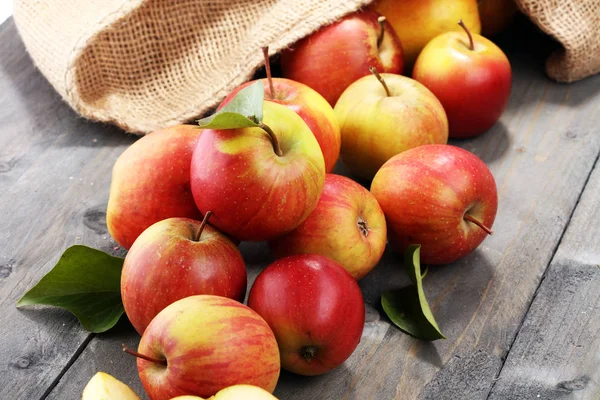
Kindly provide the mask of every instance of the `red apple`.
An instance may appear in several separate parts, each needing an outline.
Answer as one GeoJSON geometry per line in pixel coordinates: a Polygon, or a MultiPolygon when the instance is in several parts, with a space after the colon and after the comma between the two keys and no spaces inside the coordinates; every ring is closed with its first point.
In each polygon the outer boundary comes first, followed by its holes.
{"type": "Polygon", "coordinates": [[[177,301],[160,312],[152,321],[142,336],[137,352],[127,351],[139,357],[137,363],[140,379],[151,400],[165,400],[184,395],[194,395],[204,397],[211,397],[224,388],[239,384],[247,384],[260,387],[270,392],[275,388],[280,373],[280,357],[275,337],[266,322],[255,312],[239,302],[223,297],[208,295],[199,295],[185,298],[177,301]]]}
{"type": "Polygon", "coordinates": [[[510,95],[511,87],[511,66],[505,54],[494,43],[480,35],[470,33],[461,22],[466,32],[447,32],[435,38],[425,46],[417,60],[413,72],[413,78],[420,82],[433,92],[443,105],[447,115],[449,124],[449,136],[455,138],[465,138],[482,134],[494,125],[504,111],[510,95]]]}
{"type": "Polygon", "coordinates": [[[374,74],[361,78],[347,88],[338,101],[334,109],[340,124],[342,140],[341,158],[343,162],[354,175],[364,179],[370,180],[384,163],[396,154],[418,146],[429,144],[446,144],[448,137],[448,123],[443,107],[431,91],[417,81],[400,75],[390,74],[379,74],[373,69],[374,74]]]}
{"type": "MultiPolygon", "coordinates": [[[[316,138],[324,157],[326,173],[332,171],[339,157],[341,141],[339,124],[331,106],[319,93],[302,83],[283,78],[271,78],[274,94],[271,93],[269,79],[262,79],[265,90],[265,100],[281,104],[289,108],[298,114],[308,126],[316,138]]],[[[245,83],[234,90],[220,105],[219,109],[229,102],[241,90],[256,81],[251,81],[245,83]]]]}
{"type": "Polygon", "coordinates": [[[421,261],[425,264],[445,264],[450,263],[466,255],[476,248],[490,232],[497,210],[497,192],[494,179],[488,167],[474,154],[454,146],[444,145],[428,145],[409,150],[390,159],[380,170],[373,179],[371,190],[385,213],[390,244],[403,251],[411,244],[421,244],[421,261]]]}
{"type": "Polygon", "coordinates": [[[357,283],[348,272],[335,261],[319,255],[295,255],[278,260],[266,267],[258,276],[250,291],[248,305],[264,318],[274,332],[280,350],[282,367],[294,373],[305,375],[316,375],[326,373],[343,363],[352,353],[360,341],[364,324],[364,305],[362,295],[357,283]]]}
{"type": "Polygon", "coordinates": [[[210,210],[215,212],[210,224],[241,240],[268,240],[293,230],[305,219],[316,206],[324,184],[325,172],[323,156],[316,139],[304,121],[295,113],[285,106],[265,100],[263,104],[263,121],[271,133],[260,128],[250,128],[223,130],[204,130],[193,154],[191,169],[191,186],[195,201],[199,209],[204,212],[210,210]]]}
{"type": "Polygon", "coordinates": [[[374,67],[383,72],[401,73],[403,69],[403,55],[401,43],[388,22],[378,21],[380,15],[374,11],[366,9],[359,12],[353,13],[299,41],[288,50],[281,52],[281,66],[284,77],[304,83],[316,90],[333,106],[343,91],[354,81],[369,74],[369,67],[374,67]]]}
{"type": "Polygon", "coordinates": [[[203,218],[195,205],[190,188],[190,166],[193,150],[202,131],[197,126],[187,125],[180,125],[151,133],[139,139],[121,154],[115,163],[112,172],[112,179],[106,217],[108,230],[115,241],[125,249],[129,249],[137,237],[149,226],[163,219],[174,217],[184,217],[198,219],[203,218]]]}
{"type": "Polygon", "coordinates": [[[175,301],[192,295],[209,294],[227,297],[240,301],[244,300],[246,290],[247,278],[244,261],[237,247],[224,235],[206,223],[210,213],[207,214],[202,222],[184,218],[171,218],[156,223],[144,231],[136,240],[125,258],[121,279],[121,294],[126,314],[138,333],[142,334],[152,319],[164,308],[175,301]]]}
{"type": "Polygon", "coordinates": [[[358,281],[374,268],[381,258],[385,248],[387,239],[385,217],[382,210],[374,196],[362,186],[348,178],[333,174],[327,174],[323,191],[316,208],[300,226],[291,232],[269,243],[273,253],[277,258],[298,254],[319,254],[335,260],[342,266],[358,281]]]}

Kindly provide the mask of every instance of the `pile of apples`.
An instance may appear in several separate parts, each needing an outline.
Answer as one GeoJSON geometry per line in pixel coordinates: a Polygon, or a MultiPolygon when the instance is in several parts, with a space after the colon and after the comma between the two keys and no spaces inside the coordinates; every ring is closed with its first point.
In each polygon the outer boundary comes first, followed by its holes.
{"type": "MultiPolygon", "coordinates": [[[[501,116],[510,94],[511,68],[503,52],[481,35],[476,1],[452,2],[460,16],[441,14],[454,22],[428,23],[436,29],[420,29],[414,15],[427,19],[436,15],[433,2],[381,0],[371,7],[347,16],[295,44],[280,55],[283,78],[271,78],[265,50],[268,78],[261,80],[265,98],[260,118],[247,115],[260,126],[231,129],[202,129],[188,124],[156,131],[138,140],[119,157],[114,166],[106,220],[111,235],[127,252],[120,285],[126,315],[142,337],[137,351],[124,349],[136,356],[142,386],[153,400],[201,397],[259,399],[271,399],[281,368],[303,375],[323,374],[342,364],[358,346],[364,326],[364,302],[357,282],[378,264],[387,244],[402,253],[410,244],[420,244],[423,264],[448,264],[473,251],[490,232],[498,208],[495,180],[486,165],[472,153],[446,144],[449,137],[470,137],[487,131],[501,116]],[[267,241],[276,260],[257,276],[245,304],[247,280],[244,260],[238,248],[239,241],[267,241]],[[369,190],[352,179],[331,173],[339,158],[360,182],[372,180],[369,190]],[[411,67],[413,79],[399,74],[411,67]]],[[[114,378],[101,373],[90,381],[87,400],[99,391],[124,390],[114,378]]],[[[247,82],[228,96],[220,106],[239,103],[256,82],[247,82]]]]}

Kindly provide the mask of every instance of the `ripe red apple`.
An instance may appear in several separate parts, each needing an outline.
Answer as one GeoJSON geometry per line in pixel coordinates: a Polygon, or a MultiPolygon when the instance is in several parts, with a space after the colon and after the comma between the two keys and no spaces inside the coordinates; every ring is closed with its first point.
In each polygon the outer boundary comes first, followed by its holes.
{"type": "Polygon", "coordinates": [[[497,193],[495,181],[488,167],[474,154],[454,146],[444,145],[428,145],[409,150],[390,159],[380,170],[373,179],[371,190],[385,213],[390,244],[403,251],[411,244],[421,244],[421,261],[425,264],[445,264],[450,263],[468,254],[478,246],[491,231],[497,209],[497,193]]]}
{"type": "Polygon", "coordinates": [[[449,136],[455,138],[465,138],[482,134],[494,125],[504,111],[510,95],[511,87],[511,66],[505,54],[494,43],[480,35],[470,33],[461,22],[466,32],[447,32],[435,38],[424,47],[415,64],[412,77],[420,82],[433,92],[444,106],[449,121],[449,136]]]}
{"type": "MultiPolygon", "coordinates": [[[[262,79],[265,90],[265,100],[277,103],[286,106],[298,114],[309,127],[318,142],[324,158],[326,172],[332,171],[339,157],[341,141],[339,124],[331,106],[321,95],[307,85],[284,78],[272,78],[271,82],[275,93],[271,94],[271,87],[268,79],[262,79]]],[[[229,102],[240,90],[256,82],[250,80],[237,88],[223,100],[219,109],[229,102]]]]}
{"type": "Polygon", "coordinates": [[[343,162],[354,175],[364,179],[370,180],[384,163],[394,155],[415,147],[427,144],[446,144],[448,137],[448,123],[443,107],[435,96],[425,86],[414,80],[400,75],[390,74],[379,74],[373,69],[374,74],[359,79],[346,89],[334,108],[340,124],[342,140],[341,158],[343,162]]]}
{"type": "Polygon", "coordinates": [[[325,172],[323,156],[316,139],[306,124],[295,112],[280,104],[264,101],[263,106],[263,121],[267,131],[260,128],[250,128],[223,130],[204,130],[193,154],[191,166],[191,188],[197,207],[204,212],[210,210],[214,212],[211,224],[240,240],[268,240],[293,230],[309,215],[316,205],[324,184],[325,172]]]}
{"type": "Polygon", "coordinates": [[[202,131],[197,126],[181,125],[153,132],[139,139],[121,154],[115,163],[112,172],[112,179],[106,217],[108,230],[115,241],[125,249],[129,249],[137,237],[149,226],[163,219],[174,217],[184,217],[198,219],[203,218],[195,205],[190,188],[190,166],[193,150],[202,131]]]}
{"type": "Polygon", "coordinates": [[[202,397],[209,397],[227,387],[239,384],[247,384],[260,387],[270,392],[275,388],[280,373],[280,358],[276,340],[267,323],[255,312],[239,302],[223,297],[208,295],[197,295],[179,300],[162,310],[152,321],[144,333],[139,344],[138,352],[127,351],[138,356],[137,365],[140,379],[151,400],[165,400],[184,395],[194,395],[202,397]]]}
{"type": "Polygon", "coordinates": [[[206,223],[211,213],[207,213],[202,222],[184,218],[171,218],[156,223],[144,231],[136,240],[125,258],[121,279],[121,294],[126,314],[140,336],[154,317],[167,306],[175,301],[192,295],[209,294],[227,297],[240,301],[244,300],[246,290],[247,278],[244,260],[237,247],[223,234],[206,223]]]}
{"type": "Polygon", "coordinates": [[[382,210],[374,196],[362,186],[348,178],[333,174],[327,174],[323,192],[315,209],[301,225],[293,231],[269,243],[275,258],[298,254],[319,254],[335,260],[342,266],[358,281],[374,268],[381,258],[385,248],[387,239],[385,217],[382,210]]]}
{"type": "Polygon", "coordinates": [[[248,305],[264,318],[274,332],[280,350],[282,367],[294,373],[305,375],[316,375],[326,373],[343,363],[352,353],[360,341],[364,324],[364,304],[361,292],[356,282],[348,272],[336,262],[321,255],[297,255],[280,259],[266,267],[258,276],[249,293],[248,305]]]}
{"type": "Polygon", "coordinates": [[[380,71],[401,74],[403,69],[403,54],[400,42],[394,31],[386,21],[378,21],[380,15],[374,11],[366,9],[359,12],[353,13],[299,41],[288,50],[281,52],[281,66],[284,77],[304,83],[317,91],[333,106],[344,90],[354,81],[369,74],[369,67],[373,66],[380,71]]]}
{"type": "Polygon", "coordinates": [[[405,67],[412,67],[419,53],[428,42],[438,35],[447,31],[460,30],[456,23],[459,19],[463,19],[469,28],[475,33],[479,33],[481,28],[478,10],[478,0],[377,0],[370,6],[376,11],[386,16],[399,38],[403,46],[405,67]]]}

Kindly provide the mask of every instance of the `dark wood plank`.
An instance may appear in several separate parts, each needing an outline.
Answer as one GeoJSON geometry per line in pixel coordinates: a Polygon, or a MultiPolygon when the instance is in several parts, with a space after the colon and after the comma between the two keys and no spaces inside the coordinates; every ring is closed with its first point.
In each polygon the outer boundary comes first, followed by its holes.
{"type": "Polygon", "coordinates": [[[120,152],[135,139],[111,127],[87,122],[80,118],[65,104],[32,64],[19,38],[12,19],[0,26],[0,167],[0,309],[0,378],[2,388],[0,399],[35,399],[40,397],[52,383],[90,335],[81,329],[75,318],[63,311],[45,308],[40,310],[17,310],[15,304],[22,294],[51,269],[64,249],[72,244],[81,243],[112,251],[114,245],[107,232],[104,221],[111,165],[120,152]]]}
{"type": "MultiPolygon", "coordinates": [[[[600,76],[569,86],[553,84],[543,77],[538,61],[516,52],[510,56],[514,67],[514,89],[510,104],[500,123],[483,137],[459,143],[487,161],[498,182],[501,203],[494,233],[475,253],[453,265],[431,270],[424,285],[440,326],[449,339],[432,343],[419,342],[391,327],[377,306],[379,295],[385,289],[407,284],[397,255],[387,253],[374,272],[360,282],[368,305],[365,331],[359,348],[343,366],[322,377],[304,378],[284,373],[275,394],[282,399],[486,398],[567,223],[600,149],[600,138],[594,132],[600,120],[600,76]]],[[[92,337],[84,333],[72,317],[57,311],[16,311],[13,303],[51,267],[65,247],[80,242],[110,251],[113,245],[101,221],[108,194],[110,168],[118,155],[133,139],[110,127],[82,122],[64,105],[30,64],[11,21],[0,28],[0,51],[11,56],[0,61],[0,126],[9,132],[0,138],[2,161],[13,165],[2,180],[3,193],[0,202],[3,260],[11,272],[1,280],[0,303],[5,311],[0,317],[0,376],[11,384],[6,398],[39,398],[65,368],[70,366],[48,397],[57,399],[78,398],[87,380],[99,369],[113,374],[142,393],[134,361],[121,353],[120,342],[135,346],[138,339],[125,323],[114,332],[92,337]]],[[[270,261],[264,244],[244,244],[242,249],[252,277],[270,261]]]]}
{"type": "Polygon", "coordinates": [[[491,394],[490,399],[559,399],[570,398],[596,400],[600,398],[600,182],[600,167],[598,161],[569,226],[550,265],[498,379],[491,394]]]}

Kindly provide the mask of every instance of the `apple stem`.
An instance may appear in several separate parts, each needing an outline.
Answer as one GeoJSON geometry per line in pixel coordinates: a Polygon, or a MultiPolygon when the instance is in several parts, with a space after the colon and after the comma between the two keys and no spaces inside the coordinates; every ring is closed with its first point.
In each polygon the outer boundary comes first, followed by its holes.
{"type": "Polygon", "coordinates": [[[270,98],[273,99],[275,98],[275,94],[274,87],[272,79],[270,64],[268,50],[268,46],[266,46],[262,48],[262,49],[265,62],[265,67],[268,81],[270,89],[270,98]]]}
{"type": "Polygon", "coordinates": [[[377,45],[378,49],[380,47],[382,43],[384,38],[385,28],[386,17],[384,16],[380,16],[377,21],[378,21],[380,29],[379,35],[377,41],[377,45]]]}
{"type": "Polygon", "coordinates": [[[277,156],[283,156],[283,152],[282,151],[278,140],[277,137],[270,127],[263,123],[260,123],[260,127],[268,133],[272,142],[274,150],[277,156]]]}
{"type": "Polygon", "coordinates": [[[213,211],[207,211],[204,216],[200,226],[198,230],[193,239],[196,242],[200,241],[201,236],[204,229],[208,222],[208,219],[213,215],[213,211]]]}
{"type": "Polygon", "coordinates": [[[391,97],[391,94],[389,89],[385,81],[381,75],[378,72],[375,67],[371,66],[369,69],[371,73],[375,75],[375,76],[382,85],[383,86],[388,97],[391,97]]]}
{"type": "Polygon", "coordinates": [[[470,45],[469,44],[469,48],[471,51],[475,50],[474,47],[474,43],[473,38],[471,33],[462,20],[463,19],[459,20],[458,24],[464,29],[468,36],[470,45]]]}
{"type": "Polygon", "coordinates": [[[308,363],[311,363],[312,359],[314,359],[316,355],[317,349],[315,346],[303,346],[301,350],[301,353],[308,363]]]}
{"type": "Polygon", "coordinates": [[[465,214],[463,218],[468,221],[473,223],[478,226],[482,229],[489,235],[493,234],[493,231],[486,226],[481,222],[476,219],[470,215],[469,214],[465,214]]]}
{"type": "Polygon", "coordinates": [[[125,344],[122,344],[123,350],[125,352],[136,357],[143,359],[150,362],[157,363],[155,364],[167,365],[167,361],[162,359],[158,359],[147,356],[126,347],[125,344]]]}

